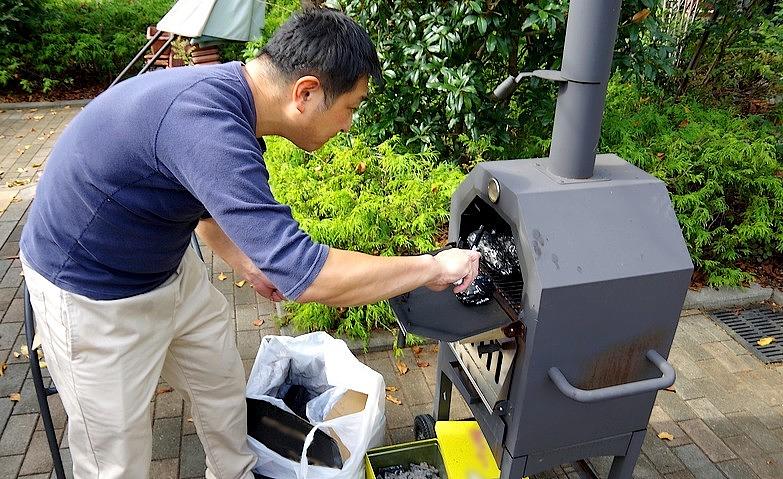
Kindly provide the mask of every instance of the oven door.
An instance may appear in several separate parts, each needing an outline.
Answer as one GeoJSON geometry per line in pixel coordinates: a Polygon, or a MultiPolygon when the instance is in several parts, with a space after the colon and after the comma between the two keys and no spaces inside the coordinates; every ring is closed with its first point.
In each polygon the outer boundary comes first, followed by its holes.
{"type": "Polygon", "coordinates": [[[498,302],[493,300],[479,306],[466,306],[459,302],[450,288],[440,292],[435,292],[423,287],[408,293],[390,299],[390,304],[404,333],[416,334],[425,337],[450,342],[457,341],[509,325],[511,321],[508,314],[502,309],[498,302]]]}

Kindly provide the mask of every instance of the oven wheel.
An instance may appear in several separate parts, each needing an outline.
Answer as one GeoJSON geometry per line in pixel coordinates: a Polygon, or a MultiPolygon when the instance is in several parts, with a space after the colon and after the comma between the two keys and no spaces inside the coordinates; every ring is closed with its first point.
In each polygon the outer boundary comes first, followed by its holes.
{"type": "Polygon", "coordinates": [[[414,420],[414,432],[416,440],[423,440],[436,438],[435,425],[435,421],[432,415],[428,414],[423,414],[421,415],[417,415],[414,420]]]}

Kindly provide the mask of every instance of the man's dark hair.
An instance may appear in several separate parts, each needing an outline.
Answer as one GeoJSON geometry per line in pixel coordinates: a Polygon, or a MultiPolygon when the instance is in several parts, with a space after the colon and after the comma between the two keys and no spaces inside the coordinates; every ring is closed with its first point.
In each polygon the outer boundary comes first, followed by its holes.
{"type": "Polygon", "coordinates": [[[278,29],[263,49],[260,56],[268,58],[288,81],[308,75],[316,76],[321,82],[327,105],[331,104],[337,97],[353,89],[358,79],[363,76],[372,77],[376,82],[381,83],[380,66],[376,50],[366,31],[346,15],[338,11],[326,8],[309,8],[295,14],[278,29]]]}

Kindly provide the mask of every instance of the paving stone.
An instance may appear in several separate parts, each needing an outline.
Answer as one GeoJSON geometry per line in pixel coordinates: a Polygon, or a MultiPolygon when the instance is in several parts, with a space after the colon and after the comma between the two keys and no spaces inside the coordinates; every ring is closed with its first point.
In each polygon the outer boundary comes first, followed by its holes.
{"type": "Polygon", "coordinates": [[[708,398],[698,398],[687,402],[701,420],[719,437],[727,437],[739,435],[741,432],[728,418],[716,408],[708,398]]]}
{"type": "Polygon", "coordinates": [[[21,274],[21,267],[12,267],[8,269],[0,282],[0,288],[17,287],[22,283],[23,278],[21,274]]]}
{"type": "Polygon", "coordinates": [[[25,455],[19,454],[21,455],[8,456],[4,456],[0,457],[0,477],[9,479],[16,478],[25,455]]]}
{"type": "MultiPolygon", "coordinates": [[[[245,283],[242,287],[238,287],[235,283],[233,288],[234,296],[234,304],[239,305],[256,305],[256,294],[255,290],[251,287],[249,283],[245,283]]],[[[241,281],[238,278],[237,281],[241,281]]]]}
{"type": "Polygon", "coordinates": [[[667,441],[667,445],[672,447],[690,443],[692,442],[690,438],[668,415],[660,406],[656,405],[652,408],[649,424],[654,430],[656,434],[664,432],[671,434],[674,438],[670,441],[667,441]]]}
{"type": "Polygon", "coordinates": [[[750,466],[757,475],[762,479],[780,479],[783,475],[783,453],[779,453],[775,454],[769,454],[748,458],[747,461],[750,466]]]}
{"type": "Polygon", "coordinates": [[[202,445],[196,435],[187,435],[182,437],[182,447],[180,463],[180,478],[185,479],[203,477],[206,469],[206,460],[202,445]]]}
{"type": "MultiPolygon", "coordinates": [[[[705,395],[705,391],[701,388],[699,383],[683,375],[678,375],[674,386],[676,393],[682,400],[686,401],[697,398],[703,398],[705,395]]],[[[668,391],[662,391],[658,394],[666,394],[668,391]]]]}
{"type": "Polygon", "coordinates": [[[7,309],[5,309],[5,313],[2,317],[2,322],[6,323],[15,322],[24,322],[24,300],[19,298],[12,298],[16,288],[2,288],[0,291],[7,292],[11,292],[12,297],[7,300],[3,299],[0,299],[4,304],[8,304],[7,309]],[[6,301],[10,301],[10,303],[6,303],[6,301]]]}
{"type": "Polygon", "coordinates": [[[17,337],[20,332],[22,327],[22,323],[16,323],[11,322],[7,323],[0,323],[0,349],[12,349],[17,341],[17,337]]]}
{"type": "Polygon", "coordinates": [[[735,459],[737,457],[728,446],[727,447],[704,422],[698,419],[691,420],[680,422],[679,425],[692,439],[713,462],[717,462],[735,459]]]}
{"type": "Polygon", "coordinates": [[[14,406],[14,402],[8,400],[4,400],[0,399],[0,436],[2,436],[2,431],[4,430],[6,423],[10,416],[12,410],[14,406]]]}
{"type": "Polygon", "coordinates": [[[156,418],[178,417],[182,415],[182,411],[183,401],[181,395],[176,391],[172,391],[167,393],[158,395],[155,399],[155,404],[154,417],[156,418]]]}
{"type": "Polygon", "coordinates": [[[415,440],[414,429],[411,425],[406,427],[396,428],[389,429],[390,440],[392,444],[400,444],[410,442],[415,440]]]}
{"type": "Polygon", "coordinates": [[[723,462],[716,464],[723,474],[729,479],[759,479],[759,477],[746,462],[738,459],[735,460],[723,462]]]}
{"type": "Polygon", "coordinates": [[[174,459],[158,460],[152,461],[151,464],[149,477],[156,479],[177,479],[179,471],[179,459],[173,458],[174,459]]]}
{"type": "Polygon", "coordinates": [[[774,433],[769,430],[755,417],[745,412],[741,413],[731,413],[726,416],[764,451],[769,452],[778,452],[783,450],[783,443],[774,433]]]}
{"type": "MultiPolygon", "coordinates": [[[[258,331],[260,328],[252,323],[260,318],[259,314],[257,304],[236,304],[236,325],[237,331],[258,331]]],[[[263,318],[266,323],[268,317],[263,318]]]]}
{"type": "Polygon", "coordinates": [[[422,371],[418,369],[411,369],[401,380],[404,384],[402,397],[403,403],[408,406],[413,406],[423,404],[432,404],[433,399],[433,395],[428,386],[422,371]]]}
{"type": "Polygon", "coordinates": [[[661,479],[662,476],[648,458],[643,455],[640,455],[633,472],[633,479],[661,479]]]}
{"type": "Polygon", "coordinates": [[[678,471],[674,473],[668,474],[664,476],[664,479],[695,479],[693,475],[690,471],[686,470],[682,471],[678,471]]]}
{"type": "Polygon", "coordinates": [[[182,425],[182,434],[183,436],[197,433],[196,432],[195,424],[192,419],[192,414],[190,402],[185,399],[183,408],[182,425]],[[187,419],[191,419],[190,421],[187,419]]]}
{"type": "Polygon", "coordinates": [[[649,429],[646,433],[642,448],[643,453],[646,454],[655,465],[658,471],[663,474],[669,474],[677,471],[681,471],[686,469],[685,465],[680,460],[665,443],[665,442],[658,438],[655,432],[649,429]]]}
{"type": "Polygon", "coordinates": [[[155,420],[152,430],[153,439],[152,452],[152,460],[160,459],[177,458],[180,454],[180,432],[181,422],[180,418],[162,418],[155,420]]]}
{"type": "Polygon", "coordinates": [[[254,359],[257,355],[260,344],[261,337],[258,331],[238,331],[236,334],[237,347],[242,359],[254,359]]]}
{"type": "MultiPolygon", "coordinates": [[[[67,415],[62,404],[62,402],[59,395],[55,394],[48,397],[47,400],[53,425],[55,429],[62,429],[65,427],[67,420],[67,415]]],[[[38,422],[37,430],[41,430],[44,428],[42,420],[38,422]]]]}
{"type": "Polygon", "coordinates": [[[28,448],[20,471],[20,475],[31,474],[41,474],[45,473],[48,476],[52,469],[52,459],[46,436],[44,431],[36,431],[33,435],[32,439],[28,448]]]}
{"type": "Polygon", "coordinates": [[[9,417],[6,426],[0,439],[0,456],[23,454],[28,446],[38,418],[36,414],[28,414],[24,415],[13,415],[9,417]]]}
{"type": "Polygon", "coordinates": [[[21,396],[21,399],[14,408],[14,414],[18,414],[39,413],[39,409],[37,397],[32,379],[28,379],[24,381],[23,386],[20,392],[21,396]]]}
{"type": "Polygon", "coordinates": [[[689,444],[672,448],[675,453],[695,477],[701,479],[725,479],[721,472],[712,464],[707,456],[694,444],[689,444]]]}
{"type": "Polygon", "coordinates": [[[765,453],[761,448],[746,435],[742,434],[737,436],[725,437],[723,439],[724,443],[729,447],[740,457],[744,459],[757,455],[761,455],[765,453]]]}

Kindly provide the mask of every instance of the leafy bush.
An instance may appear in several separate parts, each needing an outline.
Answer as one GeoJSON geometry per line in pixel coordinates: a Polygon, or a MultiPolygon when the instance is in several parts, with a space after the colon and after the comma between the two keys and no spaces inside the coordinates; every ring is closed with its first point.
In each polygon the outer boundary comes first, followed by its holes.
{"type": "MultiPolygon", "coordinates": [[[[367,28],[379,51],[386,85],[364,109],[358,126],[371,141],[377,142],[398,134],[406,146],[414,150],[435,149],[442,159],[465,160],[465,141],[475,142],[485,135],[494,146],[506,147],[515,141],[515,129],[507,127],[522,122],[552,122],[551,108],[555,87],[533,80],[522,87],[528,91],[512,103],[497,103],[489,98],[492,89],[509,74],[525,70],[560,68],[568,3],[554,0],[536,0],[529,2],[485,2],[473,0],[422,2],[391,2],[375,0],[347,0],[328,4],[342,3],[347,13],[367,28]]],[[[617,65],[641,78],[655,77],[657,66],[669,58],[656,41],[655,15],[634,16],[646,8],[653,9],[658,0],[626,0],[624,4],[618,38],[619,52],[617,65]]]]}
{"type": "MultiPolygon", "coordinates": [[[[738,267],[738,261],[758,262],[783,253],[783,165],[779,159],[783,147],[780,127],[758,116],[743,117],[737,112],[725,108],[707,107],[692,99],[677,102],[656,89],[644,95],[634,86],[614,81],[610,84],[602,133],[600,151],[612,152],[663,180],[667,185],[692,258],[697,268],[711,285],[737,285],[752,278],[738,267]]],[[[549,131],[529,137],[524,156],[533,157],[547,155],[549,131]]]]}
{"type": "Polygon", "coordinates": [[[684,41],[685,47],[681,67],[679,88],[681,92],[687,89],[703,97],[725,104],[727,100],[739,105],[746,110],[764,112],[769,109],[767,100],[783,94],[783,0],[751,0],[743,2],[732,0],[718,0],[707,4],[697,18],[684,41]]]}
{"type": "MultiPolygon", "coordinates": [[[[270,171],[272,189],[278,200],[291,206],[294,216],[315,240],[335,247],[383,255],[398,255],[415,254],[434,249],[439,239],[445,236],[445,225],[448,218],[450,197],[464,175],[453,165],[435,165],[431,154],[398,153],[394,139],[372,148],[355,139],[350,146],[344,136],[333,140],[315,154],[305,153],[281,138],[269,138],[265,160],[270,171]]],[[[391,324],[393,316],[387,302],[352,308],[331,308],[317,304],[291,305],[293,326],[305,330],[321,329],[333,330],[351,337],[367,339],[370,329],[391,324]]]]}
{"type": "Polygon", "coordinates": [[[51,88],[59,84],[70,84],[77,80],[90,84],[110,82],[146,42],[145,34],[147,25],[154,25],[171,7],[173,0],[114,0],[110,1],[84,0],[40,0],[40,11],[22,9],[19,18],[29,31],[24,37],[18,36],[0,44],[0,88],[34,90],[51,88]]]}

